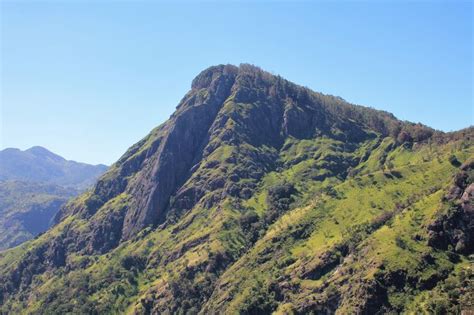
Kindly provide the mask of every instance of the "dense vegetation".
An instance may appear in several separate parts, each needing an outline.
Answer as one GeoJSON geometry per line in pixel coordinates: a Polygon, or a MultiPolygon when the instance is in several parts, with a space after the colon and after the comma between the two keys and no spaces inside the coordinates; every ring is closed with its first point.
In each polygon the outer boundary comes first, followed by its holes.
{"type": "Polygon", "coordinates": [[[190,314],[203,313],[281,314],[304,313],[456,313],[472,309],[473,291],[472,287],[474,159],[473,128],[449,134],[438,132],[422,125],[399,121],[393,115],[348,103],[339,98],[316,93],[249,65],[211,67],[199,75],[171,118],[126,152],[97,183],[93,189],[72,201],[58,214],[59,223],[43,235],[14,249],[0,253],[0,311],[8,313],[62,314],[67,313],[167,313],[190,314]]]}

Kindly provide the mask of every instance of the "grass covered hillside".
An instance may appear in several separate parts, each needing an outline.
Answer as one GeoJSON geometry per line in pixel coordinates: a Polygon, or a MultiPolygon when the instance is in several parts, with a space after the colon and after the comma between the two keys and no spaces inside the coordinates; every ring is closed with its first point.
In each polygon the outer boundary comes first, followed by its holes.
{"type": "Polygon", "coordinates": [[[249,65],[233,66],[210,67],[199,74],[171,117],[130,149],[101,177],[92,190],[69,202],[58,215],[58,223],[39,237],[13,249],[0,253],[0,312],[16,314],[117,314],[175,314],[288,314],[459,313],[473,310],[473,256],[474,132],[472,128],[449,134],[442,133],[422,125],[400,121],[388,113],[350,104],[339,98],[316,93],[249,65]]]}

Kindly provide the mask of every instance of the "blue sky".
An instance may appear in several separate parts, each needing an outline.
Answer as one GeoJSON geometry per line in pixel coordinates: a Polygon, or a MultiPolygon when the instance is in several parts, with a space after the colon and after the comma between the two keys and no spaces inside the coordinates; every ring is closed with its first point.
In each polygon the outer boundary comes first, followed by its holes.
{"type": "Polygon", "coordinates": [[[67,158],[85,162],[112,164],[130,146],[169,117],[197,74],[208,66],[224,63],[252,63],[297,83],[328,94],[338,95],[351,102],[389,111],[401,119],[420,122],[444,131],[455,130],[472,125],[474,120],[473,105],[472,23],[473,7],[471,2],[450,1],[314,2],[179,2],[175,4],[170,2],[68,1],[41,2],[37,1],[1,1],[1,147],[17,147],[24,149],[34,145],[41,145],[67,158]]]}

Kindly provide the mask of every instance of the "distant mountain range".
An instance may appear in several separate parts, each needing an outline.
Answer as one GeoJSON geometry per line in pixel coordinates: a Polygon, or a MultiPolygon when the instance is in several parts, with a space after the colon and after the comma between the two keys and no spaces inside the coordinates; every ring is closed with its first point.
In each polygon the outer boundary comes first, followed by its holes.
{"type": "Polygon", "coordinates": [[[108,166],[102,165],[91,165],[67,160],[60,156],[40,146],[35,146],[24,151],[14,148],[8,148],[0,151],[0,180],[18,180],[32,182],[54,184],[79,189],[83,189],[93,184],[96,178],[106,170],[108,166]]]}
{"type": "Polygon", "coordinates": [[[18,149],[10,148],[0,151],[0,250],[15,246],[38,235],[52,225],[54,217],[62,206],[72,197],[83,191],[88,187],[108,168],[104,165],[90,165],[66,160],[60,156],[49,151],[42,147],[36,146],[24,151],[18,149]]]}
{"type": "Polygon", "coordinates": [[[474,128],[469,128],[451,133],[444,133],[423,125],[400,120],[390,113],[348,103],[341,98],[318,93],[245,63],[239,66],[221,65],[208,68],[198,75],[170,118],[135,144],[97,180],[93,187],[61,208],[54,226],[34,240],[0,253],[0,314],[406,314],[474,314],[473,258],[474,250],[474,128]]]}

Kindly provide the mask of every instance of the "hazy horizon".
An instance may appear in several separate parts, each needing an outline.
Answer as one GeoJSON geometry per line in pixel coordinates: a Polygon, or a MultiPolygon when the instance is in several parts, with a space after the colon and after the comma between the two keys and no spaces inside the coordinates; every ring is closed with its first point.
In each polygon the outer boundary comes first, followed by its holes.
{"type": "Polygon", "coordinates": [[[183,6],[166,3],[89,3],[81,2],[67,3],[1,2],[1,123],[0,150],[11,146],[24,150],[33,146],[41,146],[69,160],[93,164],[112,164],[132,145],[168,118],[190,87],[192,79],[202,70],[212,65],[226,63],[250,63],[318,92],[340,96],[349,102],[391,112],[400,119],[421,123],[443,131],[457,130],[473,125],[472,79],[472,2],[351,3],[273,3],[271,12],[265,3],[187,3],[183,6]]]}

